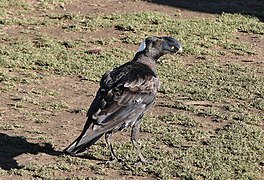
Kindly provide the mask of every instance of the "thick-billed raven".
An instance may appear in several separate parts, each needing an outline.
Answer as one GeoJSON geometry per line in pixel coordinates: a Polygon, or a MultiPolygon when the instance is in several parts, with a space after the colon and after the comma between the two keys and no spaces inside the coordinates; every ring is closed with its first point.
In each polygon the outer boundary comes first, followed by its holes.
{"type": "Polygon", "coordinates": [[[182,51],[181,46],[176,39],[169,37],[158,37],[154,36],[145,39],[132,61],[130,61],[104,74],[100,82],[100,87],[87,113],[87,120],[83,130],[78,138],[63,151],[72,155],[85,151],[85,149],[94,144],[101,136],[105,134],[105,139],[111,153],[111,161],[118,159],[113,150],[111,142],[111,137],[113,132],[119,131],[130,126],[132,127],[131,138],[134,147],[136,148],[140,161],[145,162],[145,158],[142,156],[138,142],[140,125],[144,113],[150,108],[154,101],[159,87],[159,82],[156,73],[156,61],[162,56],[166,54],[178,53],[182,51]]]}

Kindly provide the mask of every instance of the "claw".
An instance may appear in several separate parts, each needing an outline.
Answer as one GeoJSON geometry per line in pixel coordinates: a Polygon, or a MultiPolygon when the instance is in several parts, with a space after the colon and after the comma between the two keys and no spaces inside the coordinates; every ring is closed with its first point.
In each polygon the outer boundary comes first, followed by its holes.
{"type": "Polygon", "coordinates": [[[123,162],[127,161],[123,158],[119,158],[113,157],[115,158],[111,157],[110,160],[106,161],[106,163],[104,164],[109,165],[116,164],[118,162],[123,162]]]}
{"type": "Polygon", "coordinates": [[[138,154],[140,162],[145,163],[149,162],[148,161],[148,159],[147,161],[141,153],[139,153],[139,156],[138,154]]]}
{"type": "Polygon", "coordinates": [[[106,163],[104,164],[108,165],[112,165],[117,163],[118,161],[118,159],[116,158],[111,158],[110,160],[106,161],[106,163]]]}

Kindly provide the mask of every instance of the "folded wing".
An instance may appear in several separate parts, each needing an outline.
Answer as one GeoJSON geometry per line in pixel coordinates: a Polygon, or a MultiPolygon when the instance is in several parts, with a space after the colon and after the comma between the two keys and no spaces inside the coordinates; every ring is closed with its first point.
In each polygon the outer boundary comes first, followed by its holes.
{"type": "Polygon", "coordinates": [[[146,69],[142,64],[136,63],[130,63],[120,67],[119,69],[115,69],[105,74],[101,80],[100,87],[95,98],[90,107],[87,114],[87,121],[81,134],[65,151],[71,154],[75,154],[83,151],[101,137],[104,133],[121,130],[134,124],[141,115],[153,104],[159,85],[158,80],[151,70],[146,69]]]}

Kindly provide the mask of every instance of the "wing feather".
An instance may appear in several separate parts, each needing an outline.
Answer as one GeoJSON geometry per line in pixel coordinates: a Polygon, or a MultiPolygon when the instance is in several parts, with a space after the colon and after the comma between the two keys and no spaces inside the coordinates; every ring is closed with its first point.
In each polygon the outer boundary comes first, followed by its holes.
{"type": "Polygon", "coordinates": [[[95,142],[105,133],[112,131],[117,131],[127,127],[127,126],[132,125],[136,122],[138,118],[142,116],[146,110],[148,110],[153,103],[159,87],[159,83],[154,72],[145,65],[135,62],[129,62],[104,74],[101,80],[99,89],[87,113],[87,120],[81,135],[69,146],[64,150],[72,155],[83,151],[95,142]]]}
{"type": "MultiPolygon", "coordinates": [[[[153,77],[148,77],[144,79],[138,80],[138,79],[131,82],[126,82],[124,85],[114,89],[111,89],[105,97],[101,98],[101,102],[105,105],[99,107],[97,111],[93,114],[93,118],[97,123],[95,124],[106,126],[107,123],[113,121],[117,121],[118,118],[120,123],[124,122],[124,120],[127,116],[131,116],[131,113],[136,111],[138,108],[141,109],[140,112],[144,110],[145,112],[145,107],[149,105],[154,101],[158,86],[158,82],[157,78],[152,76],[153,77]]],[[[135,117],[140,115],[143,113],[139,113],[141,114],[134,115],[135,117]]]]}

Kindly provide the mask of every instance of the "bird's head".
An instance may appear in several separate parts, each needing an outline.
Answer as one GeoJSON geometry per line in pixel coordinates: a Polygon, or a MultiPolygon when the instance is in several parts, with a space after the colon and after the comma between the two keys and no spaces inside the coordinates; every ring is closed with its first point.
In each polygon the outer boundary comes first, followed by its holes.
{"type": "Polygon", "coordinates": [[[138,50],[139,51],[143,51],[146,55],[151,57],[156,60],[160,57],[166,54],[182,53],[182,48],[178,41],[175,39],[171,37],[160,37],[152,36],[154,37],[149,37],[144,40],[141,44],[138,50]]]}

